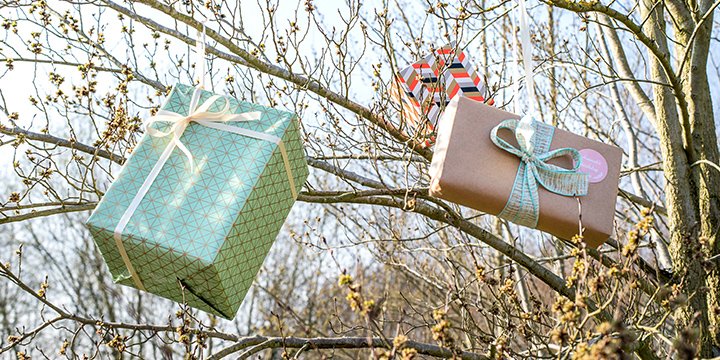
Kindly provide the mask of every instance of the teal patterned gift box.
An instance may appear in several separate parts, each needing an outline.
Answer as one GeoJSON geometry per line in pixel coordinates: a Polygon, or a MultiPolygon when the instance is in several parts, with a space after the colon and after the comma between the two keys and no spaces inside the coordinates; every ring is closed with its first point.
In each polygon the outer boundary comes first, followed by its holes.
{"type": "Polygon", "coordinates": [[[178,84],[174,88],[160,111],[112,184],[86,223],[112,274],[116,283],[137,288],[227,318],[234,317],[295,201],[308,173],[296,117],[291,113],[215,95],[206,91],[178,84]]]}

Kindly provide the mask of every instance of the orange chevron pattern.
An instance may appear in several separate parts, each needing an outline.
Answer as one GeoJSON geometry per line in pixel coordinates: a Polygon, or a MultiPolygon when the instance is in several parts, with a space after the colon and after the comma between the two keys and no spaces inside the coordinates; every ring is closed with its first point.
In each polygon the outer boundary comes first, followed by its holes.
{"type": "Polygon", "coordinates": [[[392,85],[391,96],[402,106],[402,120],[407,120],[416,131],[418,135],[427,137],[426,145],[432,145],[434,129],[445,105],[454,97],[460,95],[478,101],[485,101],[492,105],[492,99],[486,101],[486,88],[480,77],[463,51],[456,51],[454,44],[448,44],[438,49],[417,62],[401,70],[396,77],[396,84],[392,85]],[[401,91],[397,90],[398,85],[401,91]]]}

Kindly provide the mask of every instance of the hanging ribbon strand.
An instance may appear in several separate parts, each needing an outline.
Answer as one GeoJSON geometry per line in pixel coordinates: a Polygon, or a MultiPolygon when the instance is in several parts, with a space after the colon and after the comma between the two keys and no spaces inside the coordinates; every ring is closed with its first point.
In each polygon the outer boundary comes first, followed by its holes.
{"type": "Polygon", "coordinates": [[[198,84],[199,89],[205,89],[206,65],[206,61],[205,57],[206,53],[206,21],[202,21],[202,31],[197,31],[197,37],[195,49],[196,55],[196,64],[199,75],[198,84]]]}
{"type": "Polygon", "coordinates": [[[519,32],[522,49],[523,64],[525,76],[525,88],[527,96],[527,102],[528,104],[527,113],[532,114],[536,112],[536,103],[532,51],[532,46],[529,27],[529,17],[526,6],[526,0],[519,0],[517,11],[519,15],[519,32]]]}
{"type": "Polygon", "coordinates": [[[515,113],[531,114],[535,112],[536,103],[531,39],[529,29],[529,17],[526,6],[525,0],[519,0],[511,18],[512,29],[519,28],[520,46],[516,35],[512,37],[513,41],[512,54],[513,52],[513,81],[511,87],[512,92],[514,96],[513,109],[515,113]],[[524,73],[525,90],[527,95],[526,100],[520,95],[520,89],[519,85],[521,76],[518,53],[522,51],[522,58],[524,73]]]}

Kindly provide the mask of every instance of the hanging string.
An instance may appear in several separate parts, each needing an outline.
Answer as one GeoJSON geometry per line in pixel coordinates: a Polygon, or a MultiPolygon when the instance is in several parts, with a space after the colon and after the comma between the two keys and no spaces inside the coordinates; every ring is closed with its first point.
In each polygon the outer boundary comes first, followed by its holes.
{"type": "MultiPolygon", "coordinates": [[[[519,72],[518,45],[517,37],[514,33],[512,36],[512,64],[513,62],[512,71],[512,76],[513,80],[511,85],[511,89],[513,98],[513,113],[519,114],[522,111],[520,98],[521,98],[519,91],[520,71],[519,72]]],[[[513,33],[517,27],[517,8],[512,12],[511,21],[511,33],[513,33]]]]}
{"type": "Polygon", "coordinates": [[[206,66],[206,61],[205,57],[206,53],[206,21],[202,21],[202,31],[198,31],[195,49],[196,55],[196,68],[199,74],[198,88],[203,89],[205,88],[206,66]]]}
{"type": "Polygon", "coordinates": [[[529,25],[529,18],[525,0],[518,0],[518,5],[514,14],[512,23],[513,27],[519,26],[519,35],[521,43],[522,58],[525,78],[524,77],[526,97],[521,97],[519,93],[519,83],[520,75],[518,53],[518,44],[517,37],[513,35],[513,52],[515,79],[513,83],[512,89],[515,95],[514,110],[516,113],[531,114],[536,112],[536,103],[532,54],[532,46],[529,25]]]}

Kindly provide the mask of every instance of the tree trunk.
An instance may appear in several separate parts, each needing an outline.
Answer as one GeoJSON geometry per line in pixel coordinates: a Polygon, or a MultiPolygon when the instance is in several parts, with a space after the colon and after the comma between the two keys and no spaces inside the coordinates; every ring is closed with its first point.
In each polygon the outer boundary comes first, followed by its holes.
{"type": "MultiPolygon", "coordinates": [[[[694,163],[690,164],[693,182],[696,188],[696,203],[700,221],[697,243],[693,242],[694,246],[686,247],[684,256],[698,270],[690,272],[700,274],[703,288],[692,289],[698,291],[698,301],[704,301],[706,306],[692,310],[702,313],[704,317],[708,317],[709,326],[703,334],[703,355],[716,357],[720,344],[720,260],[710,260],[713,256],[720,254],[720,242],[718,242],[718,231],[720,227],[720,172],[711,165],[719,162],[718,146],[712,101],[707,74],[707,64],[711,34],[712,14],[697,30],[694,40],[690,38],[694,28],[686,29],[674,28],[680,42],[689,45],[676,47],[676,54],[681,65],[685,51],[689,51],[688,57],[678,76],[683,79],[682,86],[683,92],[688,105],[689,120],[693,151],[696,156],[694,163]],[[711,345],[716,349],[714,353],[708,352],[711,345]]],[[[700,7],[696,16],[703,16],[709,9],[700,7]]]]}
{"type": "MultiPolygon", "coordinates": [[[[687,343],[699,341],[700,354],[679,353],[680,358],[696,355],[704,357],[713,356],[713,348],[720,345],[718,330],[720,311],[718,301],[720,289],[718,262],[710,263],[707,259],[718,252],[717,238],[719,209],[718,198],[719,181],[717,172],[705,163],[698,163],[697,160],[718,163],[718,152],[712,106],[706,71],[706,67],[710,36],[710,26],[704,26],[697,34],[691,46],[688,62],[677,77],[681,82],[682,94],[674,94],[669,86],[653,85],[658,134],[660,138],[665,178],[666,200],[670,225],[670,250],[674,266],[675,276],[674,280],[688,300],[679,305],[674,314],[676,329],[686,343],[681,349],[693,349],[696,344],[687,343]],[[678,109],[676,96],[682,96],[688,104],[687,109],[678,109]],[[684,110],[688,113],[687,119],[682,118],[684,110]],[[689,137],[684,136],[685,132],[691,132],[689,137]]],[[[643,17],[650,15],[643,31],[653,40],[664,55],[669,57],[663,5],[655,6],[651,1],[645,0],[643,4],[643,17]]],[[[669,83],[668,77],[655,56],[650,54],[651,79],[662,83],[669,83]]],[[[674,29],[681,44],[688,44],[694,26],[690,23],[674,29]]],[[[687,46],[676,46],[676,51],[681,61],[687,46]]]]}

